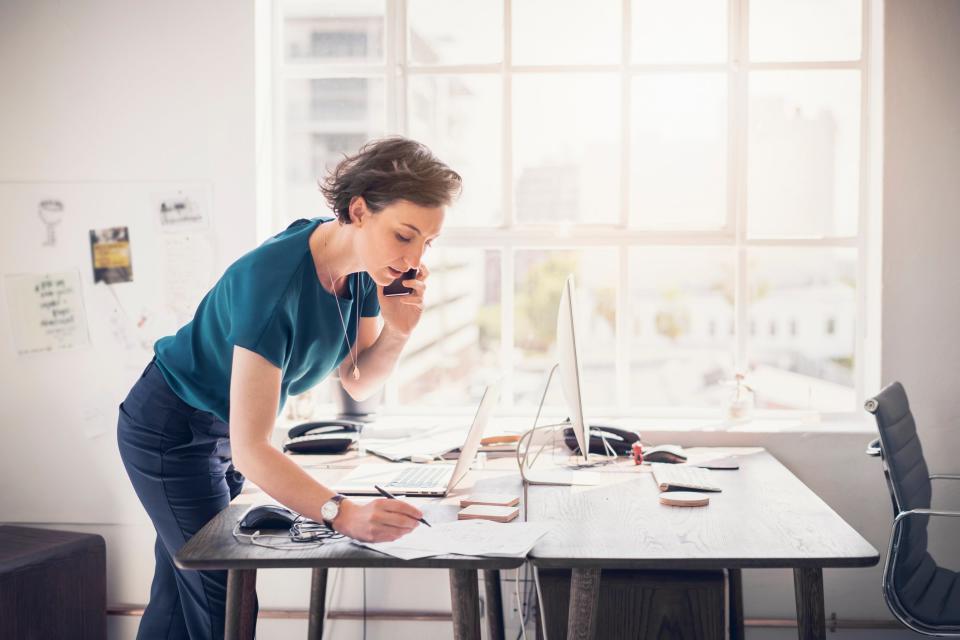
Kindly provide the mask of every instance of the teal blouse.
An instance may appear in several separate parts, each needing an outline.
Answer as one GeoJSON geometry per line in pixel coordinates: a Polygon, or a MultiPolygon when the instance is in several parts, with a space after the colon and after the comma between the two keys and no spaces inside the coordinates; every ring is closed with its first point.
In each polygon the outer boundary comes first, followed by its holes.
{"type": "Polygon", "coordinates": [[[340,364],[354,341],[359,317],[375,317],[380,311],[375,282],[365,272],[348,278],[348,290],[344,297],[333,296],[320,285],[307,239],[318,226],[331,220],[318,219],[297,221],[233,263],[200,303],[193,319],[174,335],[160,338],[154,345],[157,366],[176,395],[195,408],[211,412],[223,421],[229,419],[229,397],[233,349],[236,345],[257,353],[282,371],[280,402],[276,412],[281,411],[288,395],[295,395],[310,389],[340,364]],[[338,304],[347,327],[348,345],[337,309],[338,304]]]}

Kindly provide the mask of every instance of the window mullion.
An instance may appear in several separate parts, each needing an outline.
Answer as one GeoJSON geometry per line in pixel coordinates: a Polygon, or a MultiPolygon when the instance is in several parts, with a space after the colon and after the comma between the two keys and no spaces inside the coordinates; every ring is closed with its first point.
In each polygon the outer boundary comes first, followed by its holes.
{"type": "Polygon", "coordinates": [[[387,113],[386,124],[388,133],[406,133],[408,129],[406,118],[406,90],[403,76],[406,63],[405,47],[406,21],[406,0],[395,0],[386,4],[386,24],[385,63],[384,76],[387,113]]]}
{"type": "Polygon", "coordinates": [[[869,183],[868,176],[870,165],[870,115],[868,107],[869,99],[871,62],[870,58],[871,24],[869,0],[861,0],[861,26],[862,30],[860,59],[862,64],[860,74],[860,126],[858,224],[855,334],[853,373],[855,390],[855,405],[849,409],[854,411],[861,407],[866,399],[864,358],[866,353],[865,343],[867,331],[867,304],[868,260],[867,235],[869,231],[868,208],[869,197],[868,188],[869,183]]]}
{"type": "MultiPolygon", "coordinates": [[[[503,0],[503,44],[501,74],[502,90],[502,129],[501,136],[502,171],[501,175],[502,193],[502,217],[501,228],[508,232],[514,227],[513,195],[512,138],[512,13],[511,0],[503,0]]],[[[501,368],[505,372],[502,397],[508,410],[514,408],[514,370],[515,366],[514,349],[515,336],[514,325],[515,314],[514,309],[515,300],[514,291],[515,270],[514,249],[505,243],[501,248],[501,368]]]]}
{"type": "Polygon", "coordinates": [[[729,9],[730,34],[728,44],[731,95],[727,103],[731,106],[732,154],[727,156],[731,158],[732,188],[731,200],[732,208],[732,220],[736,242],[734,298],[734,308],[736,332],[736,352],[734,361],[735,371],[746,371],[748,363],[748,282],[746,246],[747,202],[748,92],[749,38],[749,0],[730,0],[729,9]]]}
{"type": "MultiPolygon", "coordinates": [[[[630,62],[632,47],[632,31],[631,0],[622,0],[621,99],[620,172],[620,227],[629,228],[630,214],[631,123],[632,96],[630,62]]],[[[631,323],[631,312],[629,302],[629,244],[623,241],[618,248],[619,276],[615,283],[616,310],[615,315],[615,396],[614,401],[618,409],[622,411],[628,403],[631,345],[629,330],[631,323]]]]}

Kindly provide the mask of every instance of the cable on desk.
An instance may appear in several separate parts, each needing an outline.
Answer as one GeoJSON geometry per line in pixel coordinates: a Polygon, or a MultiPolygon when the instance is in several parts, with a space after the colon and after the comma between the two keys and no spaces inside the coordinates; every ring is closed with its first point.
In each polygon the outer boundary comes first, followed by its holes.
{"type": "Polygon", "coordinates": [[[257,546],[280,550],[301,550],[305,548],[318,547],[328,543],[341,541],[347,539],[343,535],[321,523],[317,523],[301,515],[292,524],[286,534],[263,534],[259,529],[251,534],[241,532],[239,519],[233,528],[232,535],[237,541],[245,540],[257,546]],[[283,542],[271,542],[271,540],[280,540],[283,542]]]}

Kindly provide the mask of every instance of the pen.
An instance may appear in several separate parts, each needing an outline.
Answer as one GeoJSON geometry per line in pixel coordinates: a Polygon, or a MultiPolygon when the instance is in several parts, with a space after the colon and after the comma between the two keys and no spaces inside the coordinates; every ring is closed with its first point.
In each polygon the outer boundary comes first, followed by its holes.
{"type": "MultiPolygon", "coordinates": [[[[383,496],[388,499],[397,499],[397,498],[381,487],[377,485],[374,485],[374,488],[383,496]]],[[[417,519],[427,526],[433,528],[423,517],[417,519]]]]}

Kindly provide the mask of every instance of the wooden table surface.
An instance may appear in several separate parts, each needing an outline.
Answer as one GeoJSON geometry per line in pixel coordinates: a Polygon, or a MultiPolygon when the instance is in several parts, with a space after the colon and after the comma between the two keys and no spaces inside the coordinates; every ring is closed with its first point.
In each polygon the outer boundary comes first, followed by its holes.
{"type": "Polygon", "coordinates": [[[711,471],[711,477],[724,491],[710,494],[710,504],[704,507],[672,507],[659,504],[659,491],[650,473],[638,473],[626,482],[594,487],[568,487],[530,486],[527,497],[527,521],[557,521],[557,526],[534,546],[529,559],[541,567],[600,567],[676,569],[807,567],[860,567],[876,565],[879,558],[877,550],[767,451],[759,450],[749,455],[740,455],[740,470],[711,471]]]}

